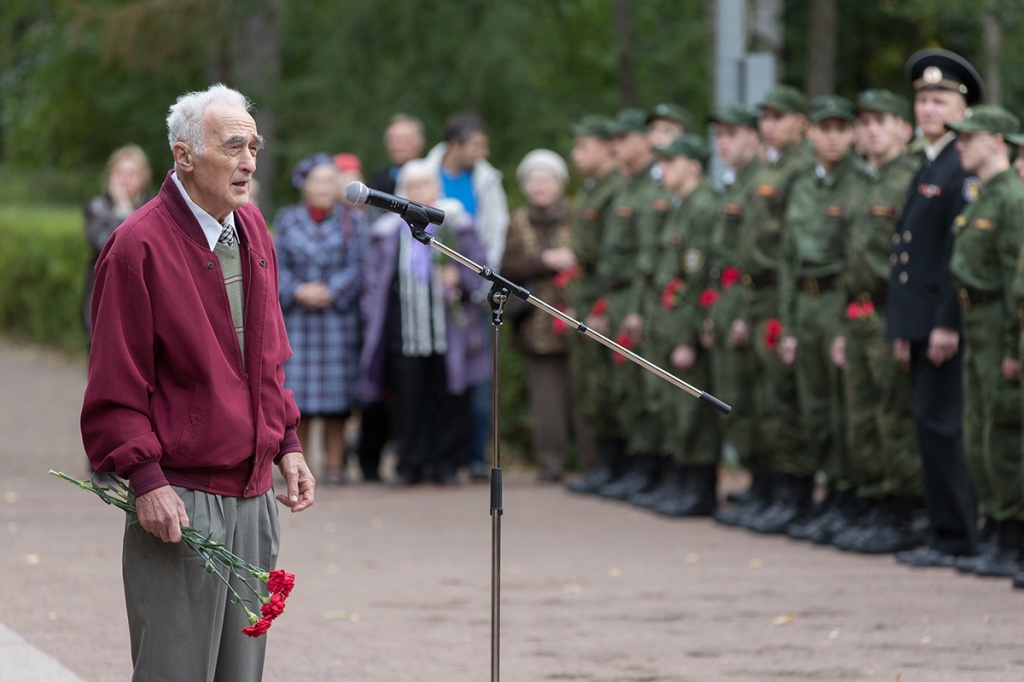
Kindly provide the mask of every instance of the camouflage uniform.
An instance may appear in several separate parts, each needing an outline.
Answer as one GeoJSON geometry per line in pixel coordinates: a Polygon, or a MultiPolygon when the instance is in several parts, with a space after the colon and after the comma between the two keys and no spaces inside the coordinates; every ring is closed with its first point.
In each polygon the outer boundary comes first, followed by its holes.
{"type": "Polygon", "coordinates": [[[978,492],[980,511],[994,521],[1024,520],[1024,482],[1021,470],[1021,406],[1019,386],[1006,381],[1002,375],[1002,358],[1018,359],[1020,332],[1012,290],[1018,255],[1024,230],[1024,189],[1012,170],[1005,170],[981,186],[979,195],[954,221],[954,246],[950,269],[958,290],[963,317],[964,355],[964,443],[978,492]]]}

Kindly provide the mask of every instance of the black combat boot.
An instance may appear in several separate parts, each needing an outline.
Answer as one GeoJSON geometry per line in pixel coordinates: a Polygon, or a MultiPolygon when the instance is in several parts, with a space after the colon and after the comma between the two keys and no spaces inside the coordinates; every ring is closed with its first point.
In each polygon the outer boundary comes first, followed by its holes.
{"type": "Polygon", "coordinates": [[[624,445],[622,440],[604,440],[598,443],[598,461],[596,466],[580,479],[567,484],[566,487],[569,491],[582,494],[588,494],[595,493],[598,489],[614,480],[620,476],[624,467],[624,445]]]}
{"type": "Polygon", "coordinates": [[[648,489],[655,484],[652,481],[657,475],[660,470],[660,459],[650,455],[627,456],[626,468],[621,476],[598,489],[597,493],[603,497],[623,500],[628,499],[630,495],[648,489]]]}
{"type": "Polygon", "coordinates": [[[648,491],[632,495],[628,500],[634,505],[657,511],[657,506],[664,500],[675,498],[685,493],[686,487],[686,479],[687,469],[674,463],[669,463],[656,486],[648,491]]]}
{"type": "Polygon", "coordinates": [[[911,549],[921,544],[923,537],[913,526],[914,501],[908,499],[888,497],[877,501],[875,505],[878,511],[874,516],[874,522],[865,525],[852,551],[865,554],[888,554],[911,549]]]}
{"type": "Polygon", "coordinates": [[[974,573],[979,576],[992,577],[1012,577],[1021,569],[1022,547],[1022,523],[1015,520],[997,521],[997,537],[998,549],[994,554],[983,556],[976,565],[974,573]]]}
{"type": "Polygon", "coordinates": [[[747,502],[731,508],[718,508],[714,513],[714,520],[728,526],[742,526],[747,519],[758,517],[774,500],[773,495],[774,485],[773,487],[774,475],[763,474],[753,479],[750,490],[752,494],[747,502]]]}
{"type": "Polygon", "coordinates": [[[753,518],[744,526],[756,532],[768,534],[780,534],[786,531],[787,526],[797,519],[811,508],[814,480],[812,476],[798,477],[785,475],[780,480],[781,484],[780,493],[776,501],[761,513],[757,518],[753,518]]]}
{"type": "Polygon", "coordinates": [[[668,516],[679,517],[689,517],[708,516],[713,515],[717,507],[717,466],[703,466],[688,468],[686,476],[686,487],[682,495],[664,500],[655,507],[655,511],[668,516]]]}

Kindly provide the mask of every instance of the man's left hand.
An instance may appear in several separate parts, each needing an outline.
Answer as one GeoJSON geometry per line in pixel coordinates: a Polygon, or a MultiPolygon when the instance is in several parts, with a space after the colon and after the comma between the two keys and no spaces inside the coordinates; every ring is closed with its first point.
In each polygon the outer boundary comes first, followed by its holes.
{"type": "Polygon", "coordinates": [[[278,501],[290,508],[293,513],[301,511],[313,505],[314,499],[315,480],[308,466],[302,453],[296,452],[284,454],[279,464],[279,468],[287,485],[287,493],[276,496],[278,501]]]}

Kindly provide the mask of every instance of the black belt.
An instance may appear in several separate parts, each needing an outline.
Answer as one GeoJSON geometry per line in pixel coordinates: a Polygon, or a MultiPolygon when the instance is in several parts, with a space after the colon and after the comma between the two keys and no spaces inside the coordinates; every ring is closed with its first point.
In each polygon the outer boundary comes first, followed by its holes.
{"type": "Polygon", "coordinates": [[[766,272],[753,276],[747,274],[743,274],[740,281],[751,291],[776,285],[777,280],[777,276],[775,272],[767,271],[766,272]]]}
{"type": "Polygon", "coordinates": [[[821,292],[833,290],[837,288],[839,281],[838,275],[829,275],[821,277],[807,277],[798,279],[797,283],[798,289],[811,296],[818,296],[821,292]]]}
{"type": "Polygon", "coordinates": [[[986,291],[970,290],[966,288],[958,288],[957,293],[961,308],[965,313],[975,307],[1003,299],[1003,294],[1000,290],[992,291],[986,291]]]}

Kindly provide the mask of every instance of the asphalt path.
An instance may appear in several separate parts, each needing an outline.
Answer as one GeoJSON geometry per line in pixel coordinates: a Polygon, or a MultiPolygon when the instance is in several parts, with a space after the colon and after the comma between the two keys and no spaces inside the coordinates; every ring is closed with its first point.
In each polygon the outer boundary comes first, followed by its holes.
{"type": "MultiPolygon", "coordinates": [[[[502,524],[501,679],[509,681],[646,681],[879,680],[907,682],[1024,681],[1024,591],[1012,590],[1008,581],[959,576],[949,569],[908,569],[888,557],[866,557],[721,527],[708,520],[668,520],[620,503],[573,495],[560,488],[535,484],[530,471],[507,467],[502,524]]],[[[287,610],[269,632],[265,680],[454,681],[491,679],[491,521],[487,486],[393,488],[350,484],[318,487],[316,505],[304,513],[282,516],[283,544],[279,566],[298,576],[287,610]]],[[[47,473],[50,468],[85,475],[77,421],[85,379],[85,361],[29,346],[0,343],[0,595],[0,682],[120,682],[130,678],[131,670],[120,568],[122,513],[47,473]]]]}

